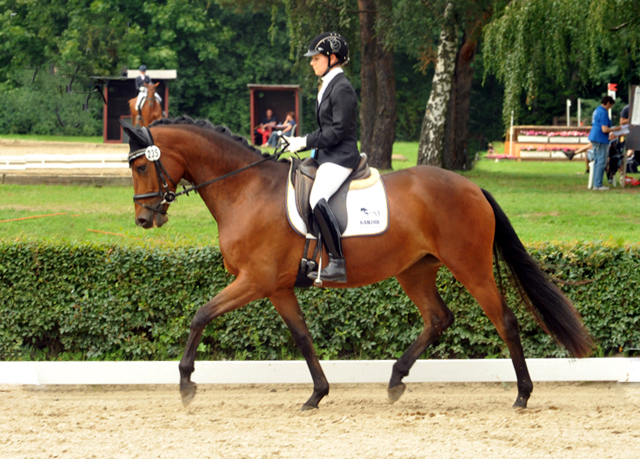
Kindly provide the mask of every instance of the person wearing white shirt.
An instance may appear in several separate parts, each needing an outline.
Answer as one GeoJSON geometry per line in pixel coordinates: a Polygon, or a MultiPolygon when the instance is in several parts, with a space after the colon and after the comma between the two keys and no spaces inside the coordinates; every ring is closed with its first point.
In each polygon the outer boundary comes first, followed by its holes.
{"type": "MultiPolygon", "coordinates": [[[[334,33],[324,33],[314,38],[305,56],[311,57],[311,65],[316,75],[322,78],[322,85],[318,93],[317,106],[318,129],[304,137],[292,137],[286,151],[295,152],[307,149],[316,149],[316,158],[319,164],[310,196],[310,203],[317,226],[329,257],[329,263],[321,272],[321,279],[331,282],[346,282],[346,263],[342,251],[340,231],[335,217],[328,204],[328,200],[339,188],[357,166],[360,160],[356,137],[357,119],[357,98],[355,90],[344,74],[342,68],[349,60],[348,44],[341,35],[334,33]]],[[[311,272],[308,276],[313,279],[317,278],[318,272],[311,272]]]]}

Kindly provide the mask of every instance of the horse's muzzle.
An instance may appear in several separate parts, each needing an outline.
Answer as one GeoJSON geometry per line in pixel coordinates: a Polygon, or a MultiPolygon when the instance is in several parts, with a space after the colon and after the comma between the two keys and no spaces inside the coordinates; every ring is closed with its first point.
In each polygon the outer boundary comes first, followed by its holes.
{"type": "Polygon", "coordinates": [[[136,225],[141,227],[145,229],[149,229],[154,227],[160,227],[164,225],[168,220],[168,215],[150,211],[140,212],[140,215],[136,217],[135,221],[136,225]]]}

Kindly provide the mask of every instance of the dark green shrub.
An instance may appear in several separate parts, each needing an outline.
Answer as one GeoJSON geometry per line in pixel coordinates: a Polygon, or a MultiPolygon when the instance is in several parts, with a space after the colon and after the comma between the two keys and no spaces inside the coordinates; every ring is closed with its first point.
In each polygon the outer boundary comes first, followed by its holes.
{"type": "MultiPolygon", "coordinates": [[[[190,321],[197,310],[233,279],[224,269],[220,252],[214,247],[130,247],[81,244],[77,245],[12,241],[2,241],[0,245],[0,294],[4,301],[0,307],[0,359],[129,360],[165,360],[179,358],[188,334],[190,321]]],[[[640,269],[640,247],[580,244],[571,246],[541,245],[530,247],[531,252],[551,275],[567,283],[560,286],[574,302],[598,344],[597,355],[632,354],[640,345],[640,269]]],[[[385,359],[399,357],[421,330],[422,318],[394,279],[363,288],[338,290],[310,289],[297,292],[320,358],[360,358],[385,359]]],[[[200,359],[278,359],[301,358],[286,327],[268,301],[261,299],[210,323],[199,349],[200,359]]],[[[507,357],[508,353],[493,326],[466,290],[443,268],[438,281],[441,294],[456,316],[455,323],[423,358],[470,358],[507,357]]],[[[506,298],[518,316],[526,357],[558,357],[567,355],[533,321],[509,290],[506,298]]]]}

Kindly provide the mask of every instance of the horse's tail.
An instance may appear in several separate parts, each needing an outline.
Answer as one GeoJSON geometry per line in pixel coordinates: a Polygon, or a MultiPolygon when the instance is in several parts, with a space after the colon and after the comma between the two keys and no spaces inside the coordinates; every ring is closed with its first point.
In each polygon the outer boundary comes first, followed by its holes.
{"type": "Polygon", "coordinates": [[[542,328],[553,337],[559,343],[568,349],[571,354],[578,357],[583,357],[590,354],[594,346],[590,336],[582,322],[579,314],[569,299],[554,285],[527,251],[518,237],[508,218],[489,192],[481,190],[493,209],[496,223],[494,242],[494,251],[497,264],[500,257],[506,263],[509,269],[511,278],[517,286],[521,298],[542,328]]]}

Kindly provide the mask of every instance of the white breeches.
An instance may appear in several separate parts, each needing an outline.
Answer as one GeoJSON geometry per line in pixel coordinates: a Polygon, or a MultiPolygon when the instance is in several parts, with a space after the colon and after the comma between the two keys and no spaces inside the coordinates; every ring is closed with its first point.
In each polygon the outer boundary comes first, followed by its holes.
{"type": "MultiPolygon", "coordinates": [[[[147,92],[146,87],[144,90],[140,90],[138,95],[137,98],[136,105],[136,109],[139,109],[142,101],[145,96],[146,98],[147,92]]],[[[154,94],[156,99],[160,104],[162,101],[162,97],[157,92],[154,94]]]]}
{"type": "Polygon", "coordinates": [[[337,191],[351,173],[353,169],[344,167],[333,163],[322,163],[317,170],[315,181],[310,194],[310,205],[312,209],[314,209],[318,201],[323,198],[328,202],[330,197],[337,191]]]}

